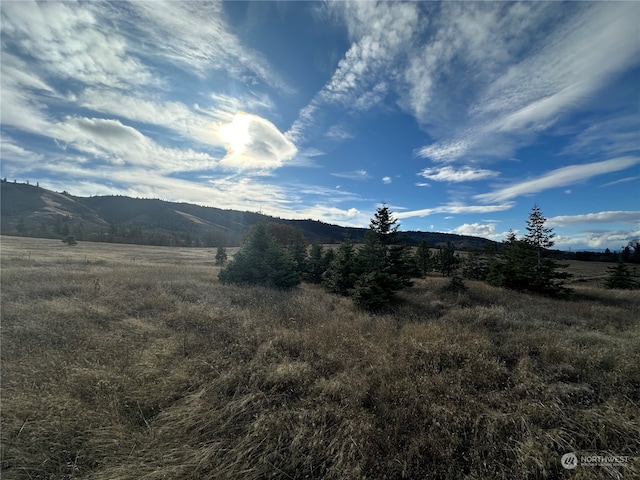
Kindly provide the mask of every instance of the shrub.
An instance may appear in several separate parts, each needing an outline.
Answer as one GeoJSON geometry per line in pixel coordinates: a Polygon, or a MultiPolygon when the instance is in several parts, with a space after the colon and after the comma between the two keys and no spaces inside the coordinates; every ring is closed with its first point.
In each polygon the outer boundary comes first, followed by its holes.
{"type": "Polygon", "coordinates": [[[447,292],[457,293],[461,293],[467,291],[468,289],[462,277],[457,275],[453,275],[447,285],[442,289],[447,292]]]}
{"type": "Polygon", "coordinates": [[[77,244],[76,237],[72,235],[67,235],[62,241],[62,242],[67,244],[70,246],[75,245],[77,244]]]}
{"type": "Polygon", "coordinates": [[[222,266],[226,262],[228,257],[227,256],[226,250],[223,246],[219,246],[215,257],[215,264],[219,266],[222,266]]]}

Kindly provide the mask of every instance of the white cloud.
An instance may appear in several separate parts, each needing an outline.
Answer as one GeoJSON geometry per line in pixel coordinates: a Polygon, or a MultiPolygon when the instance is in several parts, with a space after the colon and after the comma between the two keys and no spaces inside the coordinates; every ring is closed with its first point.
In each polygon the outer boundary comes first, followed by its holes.
{"type": "Polygon", "coordinates": [[[52,137],[85,154],[93,156],[95,161],[122,166],[145,166],[164,173],[181,172],[213,169],[217,163],[216,159],[205,153],[197,152],[191,149],[183,150],[161,146],[132,127],[123,124],[118,120],[78,117],[69,117],[63,122],[56,124],[49,133],[52,137]]]}
{"type": "Polygon", "coordinates": [[[48,120],[44,101],[58,95],[37,73],[31,71],[26,63],[17,57],[3,50],[0,65],[0,99],[2,106],[0,110],[0,121],[3,126],[13,126],[25,131],[37,133],[47,130],[48,120]]]}
{"type": "Polygon", "coordinates": [[[418,149],[416,151],[417,156],[424,158],[428,158],[436,162],[445,162],[462,156],[466,153],[470,146],[469,142],[465,140],[459,140],[457,141],[451,142],[446,145],[438,144],[425,146],[418,149]]]}
{"type": "Polygon", "coordinates": [[[234,114],[224,111],[217,111],[216,116],[202,114],[180,102],[146,98],[140,95],[129,95],[123,92],[117,92],[113,90],[89,88],[83,91],[79,98],[79,104],[94,111],[117,116],[131,120],[159,126],[178,132],[185,138],[189,138],[204,143],[211,143],[215,141],[213,133],[215,127],[214,120],[221,121],[230,121],[234,114]]]}
{"type": "Polygon", "coordinates": [[[498,202],[512,199],[519,196],[535,193],[552,188],[570,185],[590,178],[597,175],[623,170],[640,163],[640,159],[632,157],[621,157],[614,159],[598,162],[580,165],[572,165],[554,170],[537,178],[513,184],[507,187],[501,188],[489,193],[477,195],[473,198],[486,202],[498,202]]]}
{"type": "Polygon", "coordinates": [[[614,223],[619,222],[632,223],[640,225],[640,211],[604,211],[602,212],[592,213],[577,215],[551,217],[547,219],[547,225],[552,227],[557,226],[562,226],[582,224],[614,223]]]}
{"type": "Polygon", "coordinates": [[[349,133],[344,126],[340,125],[332,125],[327,131],[325,135],[330,138],[340,140],[345,140],[351,138],[353,138],[353,134],[349,133]]]}
{"type": "Polygon", "coordinates": [[[108,165],[101,169],[97,169],[79,165],[65,165],[65,171],[69,171],[69,177],[59,181],[48,182],[47,187],[61,191],[66,190],[80,196],[117,194],[143,198],[160,198],[178,202],[184,202],[243,211],[262,211],[266,214],[289,218],[294,212],[295,205],[291,204],[288,192],[283,187],[235,175],[219,177],[199,182],[168,176],[164,173],[151,169],[136,167],[122,168],[112,165],[108,165]]]}
{"type": "Polygon", "coordinates": [[[428,187],[432,186],[428,183],[423,182],[422,182],[415,183],[415,186],[420,187],[428,187]]]}
{"type": "Polygon", "coordinates": [[[251,112],[251,113],[271,111],[275,109],[275,105],[272,99],[266,94],[258,94],[251,92],[250,93],[231,96],[219,93],[212,93],[210,96],[214,103],[214,107],[208,110],[203,111],[216,117],[221,112],[232,115],[240,111],[251,112]]]}
{"type": "Polygon", "coordinates": [[[415,217],[423,217],[432,215],[445,213],[458,214],[464,214],[487,213],[502,211],[511,209],[514,204],[512,203],[503,203],[505,204],[493,205],[444,205],[436,207],[403,212],[396,214],[397,219],[415,217]]]}
{"type": "Polygon", "coordinates": [[[588,248],[593,249],[616,248],[618,249],[625,246],[630,242],[640,240],[640,230],[603,230],[601,231],[586,231],[575,233],[570,236],[558,235],[554,239],[556,248],[588,248]]]}
{"type": "Polygon", "coordinates": [[[496,225],[492,223],[491,224],[469,223],[465,223],[453,229],[450,233],[455,233],[461,235],[474,236],[486,238],[494,240],[501,240],[505,238],[508,232],[496,232],[496,225]]]}
{"type": "Polygon", "coordinates": [[[385,184],[389,184],[393,182],[392,181],[391,177],[387,176],[386,176],[382,178],[382,182],[385,184]]]}
{"type": "Polygon", "coordinates": [[[288,218],[303,219],[320,219],[325,223],[356,227],[363,227],[368,225],[370,219],[368,215],[353,207],[344,209],[333,206],[322,205],[318,204],[313,206],[300,208],[298,212],[291,212],[288,218]]]}
{"type": "Polygon", "coordinates": [[[467,166],[457,169],[450,166],[443,166],[445,167],[427,168],[418,173],[425,178],[436,181],[455,182],[475,181],[498,176],[499,172],[483,169],[475,169],[467,166]]]}
{"type": "Polygon", "coordinates": [[[42,161],[44,157],[41,153],[37,153],[26,149],[14,142],[10,137],[3,135],[0,139],[0,153],[3,161],[12,160],[25,166],[29,164],[36,166],[42,161]]]}
{"type": "Polygon", "coordinates": [[[295,145],[278,130],[276,126],[267,120],[258,116],[240,112],[236,114],[231,122],[221,125],[217,131],[217,135],[227,148],[227,154],[221,161],[222,165],[243,169],[271,169],[280,167],[293,158],[297,152],[295,145]]]}
{"type": "Polygon", "coordinates": [[[367,171],[363,169],[349,172],[330,173],[331,175],[339,178],[343,178],[353,180],[366,180],[371,178],[367,171]]]}

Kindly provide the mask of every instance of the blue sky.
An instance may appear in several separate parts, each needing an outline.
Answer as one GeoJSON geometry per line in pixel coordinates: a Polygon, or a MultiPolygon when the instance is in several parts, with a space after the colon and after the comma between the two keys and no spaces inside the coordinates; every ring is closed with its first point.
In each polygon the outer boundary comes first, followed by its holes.
{"type": "Polygon", "coordinates": [[[224,208],[257,211],[285,218],[310,218],[337,224],[366,227],[377,206],[385,201],[401,220],[402,229],[459,233],[501,240],[509,229],[523,233],[530,207],[538,203],[557,235],[557,248],[617,249],[640,237],[640,2],[446,2],[377,3],[373,2],[54,2],[2,1],[1,176],[80,196],[115,194],[188,202],[224,208]]]}

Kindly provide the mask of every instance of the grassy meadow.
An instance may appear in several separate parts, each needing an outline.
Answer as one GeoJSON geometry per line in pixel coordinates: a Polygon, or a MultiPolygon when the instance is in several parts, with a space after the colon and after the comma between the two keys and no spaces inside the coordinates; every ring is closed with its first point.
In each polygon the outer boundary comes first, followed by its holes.
{"type": "Polygon", "coordinates": [[[288,292],[220,285],[213,250],[88,243],[69,247],[59,241],[2,236],[1,241],[1,479],[179,480],[195,479],[594,479],[640,478],[640,293],[598,288],[607,265],[570,262],[576,276],[571,300],[555,300],[507,291],[469,280],[467,293],[442,293],[448,280],[435,276],[417,280],[414,286],[399,293],[400,301],[391,314],[374,315],[358,310],[349,299],[329,294],[321,287],[307,284],[288,292]],[[634,456],[625,465],[582,466],[566,471],[559,462],[562,454],[634,456]]]}

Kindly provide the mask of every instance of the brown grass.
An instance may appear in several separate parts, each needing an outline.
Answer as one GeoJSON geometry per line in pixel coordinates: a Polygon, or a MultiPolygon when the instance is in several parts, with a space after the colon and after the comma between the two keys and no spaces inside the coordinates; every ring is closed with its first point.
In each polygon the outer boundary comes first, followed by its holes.
{"type": "Polygon", "coordinates": [[[290,293],[219,285],[214,261],[215,251],[82,243],[72,248],[55,241],[2,237],[2,450],[2,479],[336,479],[459,478],[463,479],[632,478],[640,476],[640,458],[622,467],[579,467],[569,473],[559,465],[563,453],[637,455],[640,445],[640,297],[636,292],[608,291],[577,284],[574,299],[562,301],[517,294],[470,281],[465,294],[442,294],[447,279],[427,277],[403,292],[394,313],[375,316],[359,311],[348,300],[307,284],[290,293]]]}

